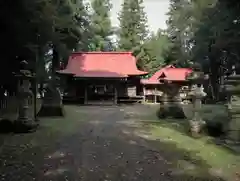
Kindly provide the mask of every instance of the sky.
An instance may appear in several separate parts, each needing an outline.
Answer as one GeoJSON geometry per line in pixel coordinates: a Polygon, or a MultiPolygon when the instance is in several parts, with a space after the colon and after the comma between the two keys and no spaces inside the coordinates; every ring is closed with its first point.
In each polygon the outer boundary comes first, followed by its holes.
{"type": "MultiPolygon", "coordinates": [[[[167,17],[166,13],[168,12],[169,4],[169,0],[144,0],[145,11],[147,15],[149,24],[150,31],[152,31],[156,32],[159,28],[164,29],[166,28],[166,23],[167,17]]],[[[121,5],[123,0],[112,0],[112,3],[113,7],[111,11],[111,15],[112,25],[118,27],[119,22],[118,21],[118,13],[119,13],[121,9],[121,5]]]]}

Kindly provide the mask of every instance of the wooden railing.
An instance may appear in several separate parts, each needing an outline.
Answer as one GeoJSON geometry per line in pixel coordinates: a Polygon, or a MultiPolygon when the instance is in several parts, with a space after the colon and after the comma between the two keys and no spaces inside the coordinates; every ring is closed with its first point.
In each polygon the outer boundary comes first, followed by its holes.
{"type": "Polygon", "coordinates": [[[18,110],[18,104],[17,97],[16,95],[12,95],[10,96],[6,96],[2,97],[2,99],[0,101],[0,118],[7,118],[12,119],[16,118],[18,110]]]}
{"type": "MultiPolygon", "coordinates": [[[[4,96],[0,101],[0,119],[6,119],[4,118],[12,119],[16,119],[18,115],[18,108],[19,104],[18,97],[16,95],[12,95],[10,96],[4,96]]],[[[33,99],[28,99],[29,111],[29,115],[32,116],[33,116],[34,112],[34,97],[31,98],[33,99]]],[[[38,112],[41,106],[41,99],[38,98],[37,101],[37,112],[38,112]]]]}

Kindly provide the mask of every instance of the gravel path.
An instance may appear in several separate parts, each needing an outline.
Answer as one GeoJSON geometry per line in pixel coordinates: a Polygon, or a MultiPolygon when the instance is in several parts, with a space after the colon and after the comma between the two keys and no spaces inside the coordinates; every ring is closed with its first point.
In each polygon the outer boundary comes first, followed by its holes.
{"type": "MultiPolygon", "coordinates": [[[[59,181],[63,180],[76,181],[150,181],[179,180],[179,181],[196,180],[221,180],[216,178],[209,179],[196,177],[186,174],[174,164],[179,157],[165,149],[165,145],[156,140],[148,140],[141,137],[137,136],[136,131],[141,129],[138,116],[133,116],[137,112],[141,114],[151,109],[143,106],[103,107],[90,106],[92,107],[82,107],[71,109],[79,119],[86,119],[80,126],[74,125],[75,129],[65,134],[58,132],[45,134],[44,129],[47,128],[42,128],[36,133],[21,135],[9,135],[5,136],[3,145],[0,149],[0,180],[13,181],[28,181],[32,180],[43,181],[59,181]],[[84,112],[85,117],[80,118],[84,112]]],[[[64,118],[70,124],[74,124],[69,117],[64,118]]]]}

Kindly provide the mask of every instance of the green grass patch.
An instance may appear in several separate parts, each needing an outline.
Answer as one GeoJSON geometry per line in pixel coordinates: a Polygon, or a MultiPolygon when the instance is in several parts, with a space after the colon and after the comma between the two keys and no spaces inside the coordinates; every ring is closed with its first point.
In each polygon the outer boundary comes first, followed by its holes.
{"type": "Polygon", "coordinates": [[[234,176],[237,171],[239,171],[240,165],[240,157],[235,154],[230,152],[222,147],[209,142],[210,137],[204,137],[200,139],[196,139],[192,138],[189,136],[177,131],[174,129],[170,127],[151,125],[151,127],[150,131],[153,138],[163,140],[164,142],[168,142],[173,143],[175,144],[177,148],[184,149],[188,152],[192,153],[191,156],[194,161],[195,157],[199,157],[212,168],[223,171],[224,176],[231,180],[232,176],[234,176]]]}
{"type": "Polygon", "coordinates": [[[79,129],[82,125],[84,121],[88,119],[88,115],[78,107],[76,106],[64,106],[64,109],[66,113],[65,117],[55,117],[57,118],[48,117],[40,118],[40,125],[36,132],[31,133],[27,134],[21,134],[5,135],[7,136],[2,135],[4,142],[0,147],[0,154],[1,152],[1,148],[7,147],[16,148],[22,148],[20,149],[16,149],[19,153],[17,154],[20,154],[26,150],[30,148],[36,147],[42,150],[47,149],[62,139],[69,137],[79,132],[80,129],[79,129]]]}
{"type": "Polygon", "coordinates": [[[80,110],[82,109],[76,106],[64,106],[65,116],[63,117],[58,117],[54,118],[50,117],[42,118],[40,120],[41,127],[45,130],[49,132],[57,132],[61,134],[74,134],[79,128],[83,122],[83,121],[87,120],[89,116],[90,115],[85,112],[80,110]]]}
{"type": "MultiPolygon", "coordinates": [[[[176,157],[176,163],[178,168],[184,169],[186,164],[186,160],[179,155],[179,150],[184,150],[185,153],[190,156],[190,161],[194,163],[194,160],[200,160],[205,164],[198,165],[198,169],[189,170],[185,170],[186,174],[188,173],[192,175],[194,171],[196,175],[205,174],[206,171],[210,173],[212,169],[213,170],[222,177],[227,180],[231,181],[236,179],[236,173],[239,173],[240,167],[240,156],[233,152],[221,146],[214,143],[212,138],[208,136],[204,136],[198,139],[193,138],[187,134],[188,120],[160,120],[157,118],[155,113],[151,111],[148,115],[141,119],[146,134],[151,136],[147,137],[152,140],[159,140],[159,143],[166,143],[166,146],[163,148],[159,147],[160,150],[167,151],[176,157]],[[167,145],[172,145],[168,147],[167,145]]],[[[217,112],[218,112],[216,107],[211,111],[206,111],[204,117],[208,118],[215,117],[217,112]]],[[[219,115],[223,114],[221,111],[219,115]]]]}

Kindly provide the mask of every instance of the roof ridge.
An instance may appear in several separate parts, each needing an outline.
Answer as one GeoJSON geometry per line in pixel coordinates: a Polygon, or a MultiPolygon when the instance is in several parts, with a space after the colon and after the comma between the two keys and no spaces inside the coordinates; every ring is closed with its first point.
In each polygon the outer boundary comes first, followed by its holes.
{"type": "Polygon", "coordinates": [[[72,54],[131,54],[132,56],[132,52],[127,51],[125,52],[110,51],[106,52],[98,51],[93,51],[91,52],[72,52],[72,54]]]}

